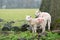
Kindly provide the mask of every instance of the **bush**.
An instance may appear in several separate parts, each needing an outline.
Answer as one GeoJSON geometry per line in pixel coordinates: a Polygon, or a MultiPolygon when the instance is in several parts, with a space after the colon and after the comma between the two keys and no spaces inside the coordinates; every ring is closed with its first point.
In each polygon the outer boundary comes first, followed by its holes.
{"type": "Polygon", "coordinates": [[[17,26],[15,26],[11,28],[12,31],[19,32],[20,30],[21,29],[17,26]]]}
{"type": "MultiPolygon", "coordinates": [[[[0,36],[0,40],[23,40],[21,39],[26,40],[37,40],[37,36],[36,35],[38,34],[31,33],[28,31],[24,31],[26,32],[21,32],[18,34],[10,33],[12,34],[6,35],[1,34],[0,36]]],[[[56,34],[58,33],[47,32],[47,35],[46,36],[42,36],[41,35],[40,40],[60,40],[60,35],[56,34]]]]}
{"type": "Polygon", "coordinates": [[[14,33],[7,35],[4,36],[3,34],[1,35],[0,36],[0,40],[14,40],[23,39],[27,39],[27,40],[32,37],[33,34],[28,31],[26,32],[22,32],[19,34],[12,34],[14,33]]]}
{"type": "Polygon", "coordinates": [[[22,32],[29,30],[26,28],[31,27],[27,24],[23,24],[20,29],[21,29],[22,32]]]}
{"type": "Polygon", "coordinates": [[[58,33],[47,32],[47,35],[46,36],[42,36],[41,39],[42,40],[60,40],[60,35],[56,34],[58,33]]]}
{"type": "Polygon", "coordinates": [[[12,30],[8,27],[4,27],[3,26],[2,31],[9,31],[12,30]]]}

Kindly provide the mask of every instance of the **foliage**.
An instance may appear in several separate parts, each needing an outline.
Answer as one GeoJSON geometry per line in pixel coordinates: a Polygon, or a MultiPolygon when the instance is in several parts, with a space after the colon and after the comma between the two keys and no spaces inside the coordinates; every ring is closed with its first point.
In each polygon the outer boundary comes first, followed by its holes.
{"type": "Polygon", "coordinates": [[[31,33],[28,31],[24,32],[22,32],[18,34],[14,34],[14,33],[7,35],[1,34],[0,36],[0,40],[17,40],[19,38],[24,38],[28,39],[32,37],[32,35],[36,35],[32,33],[31,33]]]}
{"type": "Polygon", "coordinates": [[[47,32],[47,35],[46,36],[42,36],[41,39],[42,40],[60,40],[60,35],[56,34],[58,33],[47,32]]]}
{"type": "MultiPolygon", "coordinates": [[[[17,34],[14,34],[13,32],[8,35],[1,34],[0,36],[0,40],[15,40],[19,39],[24,38],[27,40],[30,40],[28,39],[33,40],[30,38],[32,38],[37,35],[38,34],[31,33],[28,31],[24,32],[21,32],[17,34]]],[[[60,35],[56,34],[58,33],[47,32],[47,35],[45,36],[40,37],[40,40],[60,40],[60,35]]],[[[34,40],[38,39],[35,37],[34,40]]]]}

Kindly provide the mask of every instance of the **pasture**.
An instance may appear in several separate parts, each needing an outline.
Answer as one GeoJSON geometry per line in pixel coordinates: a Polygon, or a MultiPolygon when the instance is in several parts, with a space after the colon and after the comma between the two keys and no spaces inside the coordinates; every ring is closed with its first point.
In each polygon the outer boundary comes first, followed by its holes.
{"type": "Polygon", "coordinates": [[[25,22],[23,21],[21,22],[21,20],[26,20],[25,19],[26,15],[31,15],[32,17],[36,16],[34,14],[37,9],[0,9],[0,18],[4,19],[4,21],[15,21],[15,24],[14,25],[20,26],[20,23],[25,22]]]}
{"type": "Polygon", "coordinates": [[[24,20],[26,15],[30,15],[34,17],[34,12],[35,14],[36,9],[0,9],[0,18],[4,18],[3,19],[8,21],[13,20],[22,20],[23,19],[24,20]]]}
{"type": "MultiPolygon", "coordinates": [[[[2,26],[1,25],[6,23],[7,22],[12,21],[16,22],[15,23],[11,25],[14,26],[20,27],[21,25],[26,23],[25,19],[26,15],[32,15],[30,16],[35,17],[35,13],[37,9],[0,9],[0,18],[1,18],[5,21],[1,22],[0,21],[0,26],[1,28],[2,26]]],[[[16,33],[13,31],[7,31],[7,33],[5,32],[4,34],[4,30],[2,33],[1,29],[0,27],[0,30],[0,40],[20,40],[21,37],[23,40],[24,40],[25,37],[25,40],[37,40],[37,38],[36,34],[32,33],[29,31],[22,32],[20,31],[16,33]],[[32,35],[33,35],[33,36],[32,37],[32,35]],[[35,38],[35,36],[36,36],[36,37],[35,38]]],[[[40,38],[40,40],[60,40],[60,35],[56,34],[58,33],[47,32],[47,35],[45,36],[40,38]]]]}

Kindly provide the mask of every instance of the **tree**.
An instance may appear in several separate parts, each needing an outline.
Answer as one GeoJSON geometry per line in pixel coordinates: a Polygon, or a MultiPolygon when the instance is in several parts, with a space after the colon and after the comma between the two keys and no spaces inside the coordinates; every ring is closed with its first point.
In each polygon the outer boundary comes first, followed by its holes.
{"type": "Polygon", "coordinates": [[[59,19],[60,19],[60,0],[42,0],[42,3],[40,8],[38,9],[42,11],[49,12],[51,14],[52,18],[52,25],[53,27],[56,23],[57,24],[55,21],[59,19]],[[53,24],[54,24],[54,25],[53,25],[53,24]]]}

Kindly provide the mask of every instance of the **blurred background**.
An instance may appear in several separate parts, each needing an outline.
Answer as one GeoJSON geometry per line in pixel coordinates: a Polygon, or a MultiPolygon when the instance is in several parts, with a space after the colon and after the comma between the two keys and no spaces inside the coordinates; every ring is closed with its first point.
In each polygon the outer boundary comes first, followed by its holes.
{"type": "Polygon", "coordinates": [[[42,0],[0,0],[0,8],[3,9],[9,9],[16,8],[14,9],[19,8],[39,8],[41,4],[42,0]]]}

